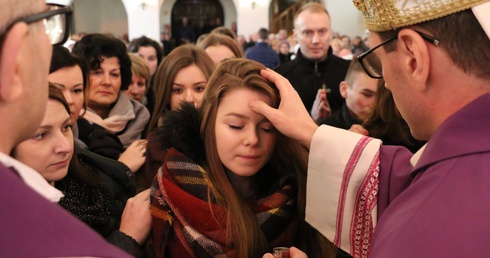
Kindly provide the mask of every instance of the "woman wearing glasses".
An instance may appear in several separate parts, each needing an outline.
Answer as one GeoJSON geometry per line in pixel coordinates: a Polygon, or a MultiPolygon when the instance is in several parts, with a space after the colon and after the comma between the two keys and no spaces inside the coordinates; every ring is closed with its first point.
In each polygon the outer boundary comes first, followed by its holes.
{"type": "Polygon", "coordinates": [[[126,148],[135,141],[141,138],[141,134],[148,122],[150,116],[146,107],[137,101],[130,99],[123,91],[127,89],[132,80],[131,71],[131,61],[127,53],[127,49],[123,42],[111,36],[100,34],[90,34],[85,36],[79,41],[75,45],[72,52],[89,63],[90,71],[90,84],[88,88],[88,107],[84,116],[88,120],[103,127],[118,136],[124,147],[126,148]]]}

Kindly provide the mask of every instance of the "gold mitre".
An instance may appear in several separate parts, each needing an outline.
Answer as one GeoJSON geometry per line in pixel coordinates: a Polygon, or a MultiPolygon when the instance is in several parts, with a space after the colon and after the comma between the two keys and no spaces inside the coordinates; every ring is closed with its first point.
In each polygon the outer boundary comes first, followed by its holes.
{"type": "Polygon", "coordinates": [[[362,13],[364,17],[364,21],[367,28],[372,31],[379,32],[395,29],[432,20],[468,9],[474,6],[487,2],[489,0],[353,0],[354,4],[362,13]]]}

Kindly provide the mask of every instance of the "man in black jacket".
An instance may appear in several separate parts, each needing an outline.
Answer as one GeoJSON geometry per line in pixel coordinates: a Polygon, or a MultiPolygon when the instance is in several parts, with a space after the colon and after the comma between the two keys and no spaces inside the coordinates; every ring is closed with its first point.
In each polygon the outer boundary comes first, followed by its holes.
{"type": "Polygon", "coordinates": [[[324,6],[318,3],[310,3],[301,7],[295,15],[294,24],[294,35],[300,47],[294,60],[277,68],[276,71],[288,79],[300,96],[305,106],[308,110],[312,109],[312,106],[318,91],[321,90],[321,94],[327,94],[326,100],[320,108],[334,112],[340,108],[344,102],[340,94],[338,86],[344,79],[350,62],[333,55],[329,43],[331,36],[331,26],[329,13],[324,6]]]}

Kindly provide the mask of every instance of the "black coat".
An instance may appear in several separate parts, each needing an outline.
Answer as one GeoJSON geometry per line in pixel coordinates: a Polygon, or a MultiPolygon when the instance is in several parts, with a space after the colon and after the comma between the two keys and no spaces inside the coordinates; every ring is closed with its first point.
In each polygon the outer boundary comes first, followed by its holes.
{"type": "Polygon", "coordinates": [[[353,124],[357,124],[361,125],[362,121],[356,118],[352,117],[348,110],[347,106],[344,104],[341,108],[332,114],[332,115],[322,119],[317,122],[319,125],[324,124],[343,129],[349,130],[353,124]]]}
{"type": "Polygon", "coordinates": [[[81,116],[77,121],[78,131],[79,132],[78,139],[84,143],[91,152],[98,154],[102,156],[107,157],[116,161],[122,153],[123,153],[125,149],[118,136],[110,132],[104,128],[97,124],[91,123],[81,116]]]}
{"type": "Polygon", "coordinates": [[[96,154],[87,150],[76,147],[77,158],[81,165],[85,168],[84,173],[91,173],[95,183],[89,184],[75,176],[73,170],[78,168],[70,164],[68,175],[60,181],[56,182],[55,187],[64,193],[65,197],[60,200],[59,204],[64,208],[91,227],[112,244],[135,256],[140,256],[141,253],[139,244],[132,238],[119,231],[120,221],[122,213],[129,198],[134,196],[136,192],[136,186],[133,174],[127,166],[120,162],[96,154]]]}
{"type": "Polygon", "coordinates": [[[299,49],[295,59],[287,63],[276,68],[275,71],[287,78],[298,93],[302,100],[307,110],[311,110],[314,101],[318,90],[324,85],[331,91],[327,95],[328,101],[333,112],[337,111],[342,105],[345,102],[340,93],[339,88],[340,82],[344,81],[350,61],[340,58],[332,54],[332,49],[330,48],[326,59],[320,62],[316,62],[306,59],[299,49]]]}

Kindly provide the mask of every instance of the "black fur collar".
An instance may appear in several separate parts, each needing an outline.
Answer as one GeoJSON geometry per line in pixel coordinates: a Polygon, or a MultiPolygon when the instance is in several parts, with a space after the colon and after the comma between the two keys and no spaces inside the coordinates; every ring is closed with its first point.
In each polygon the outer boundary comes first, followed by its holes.
{"type": "Polygon", "coordinates": [[[171,111],[166,113],[163,120],[163,125],[158,127],[155,132],[156,138],[164,149],[174,147],[179,151],[198,164],[202,164],[205,156],[204,143],[200,136],[200,126],[201,124],[198,111],[192,103],[183,103],[179,111],[171,111]]]}

